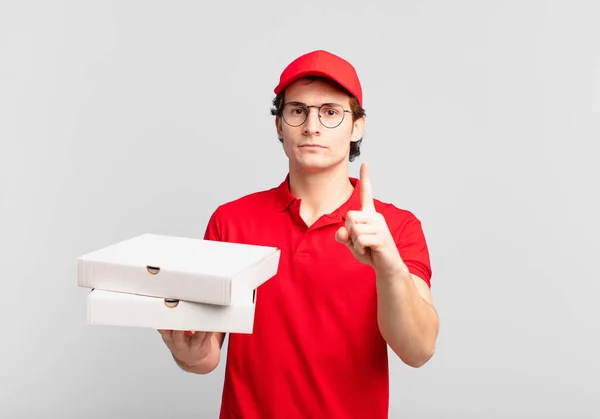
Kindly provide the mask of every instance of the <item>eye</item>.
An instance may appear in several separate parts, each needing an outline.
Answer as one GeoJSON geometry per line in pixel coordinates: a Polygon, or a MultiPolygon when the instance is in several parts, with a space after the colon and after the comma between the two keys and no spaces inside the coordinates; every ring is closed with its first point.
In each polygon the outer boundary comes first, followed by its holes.
{"type": "Polygon", "coordinates": [[[293,114],[300,115],[306,112],[305,111],[303,108],[293,108],[292,111],[293,114]]]}
{"type": "Polygon", "coordinates": [[[322,113],[326,116],[330,117],[338,115],[339,113],[338,109],[337,109],[334,107],[328,106],[330,107],[325,107],[322,109],[322,113]]]}

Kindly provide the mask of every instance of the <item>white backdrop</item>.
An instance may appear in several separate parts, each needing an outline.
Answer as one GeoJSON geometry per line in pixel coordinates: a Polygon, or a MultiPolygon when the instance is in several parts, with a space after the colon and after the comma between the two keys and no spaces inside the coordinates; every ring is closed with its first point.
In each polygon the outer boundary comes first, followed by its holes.
{"type": "Polygon", "coordinates": [[[432,290],[442,324],[436,356],[421,370],[391,360],[391,418],[600,418],[598,277],[600,96],[600,3],[592,1],[410,1],[382,4],[344,0],[335,2],[193,2],[189,1],[1,2],[0,10],[0,278],[2,283],[0,382],[0,418],[111,418],[218,417],[224,364],[207,377],[182,373],[174,364],[157,331],[86,326],[85,321],[85,290],[76,286],[76,259],[78,255],[144,232],[201,237],[210,214],[221,203],[280,183],[288,168],[268,109],[280,72],[291,59],[313,49],[327,49],[353,62],[363,82],[368,120],[362,155],[351,167],[354,176],[363,160],[370,161],[375,196],[413,211],[423,222],[433,262],[432,290]]]}

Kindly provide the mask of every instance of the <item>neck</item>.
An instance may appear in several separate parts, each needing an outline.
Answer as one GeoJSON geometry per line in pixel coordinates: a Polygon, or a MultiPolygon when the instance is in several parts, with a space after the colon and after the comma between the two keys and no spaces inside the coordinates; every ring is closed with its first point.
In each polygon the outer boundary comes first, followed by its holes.
{"type": "Polygon", "coordinates": [[[309,225],[323,214],[328,214],[333,212],[349,199],[353,191],[353,187],[349,180],[348,173],[346,165],[341,165],[330,169],[316,172],[307,172],[303,170],[290,167],[290,175],[289,180],[291,193],[297,198],[302,199],[301,212],[302,216],[309,225]]]}

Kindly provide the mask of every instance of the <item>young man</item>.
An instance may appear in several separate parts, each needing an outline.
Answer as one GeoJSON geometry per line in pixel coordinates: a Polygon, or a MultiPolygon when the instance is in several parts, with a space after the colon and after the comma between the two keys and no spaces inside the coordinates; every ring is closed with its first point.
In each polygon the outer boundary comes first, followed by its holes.
{"type": "MultiPolygon", "coordinates": [[[[427,246],[419,220],[410,212],[373,198],[368,166],[362,164],[359,179],[348,177],[348,164],[358,153],[366,120],[363,108],[361,84],[352,65],[334,54],[320,50],[300,56],[286,67],[275,90],[274,111],[276,129],[289,163],[289,173],[278,187],[251,194],[220,206],[210,217],[205,239],[273,246],[282,249],[278,274],[260,287],[256,305],[254,333],[250,335],[232,334],[229,339],[221,412],[221,418],[388,418],[388,347],[409,366],[420,367],[433,356],[438,330],[438,320],[430,292],[431,269],[427,246]]],[[[224,334],[196,332],[192,338],[179,331],[160,331],[177,364],[186,371],[203,375],[214,370],[220,361],[224,334]]]]}

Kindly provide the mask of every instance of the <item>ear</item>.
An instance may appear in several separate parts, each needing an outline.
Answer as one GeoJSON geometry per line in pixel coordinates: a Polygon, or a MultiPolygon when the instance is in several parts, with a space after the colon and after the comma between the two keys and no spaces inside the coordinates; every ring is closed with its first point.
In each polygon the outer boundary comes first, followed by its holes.
{"type": "Polygon", "coordinates": [[[353,122],[353,125],[351,142],[356,142],[362,138],[363,138],[363,136],[366,124],[366,118],[367,117],[363,116],[362,117],[353,122]]]}
{"type": "Polygon", "coordinates": [[[278,137],[279,138],[283,138],[283,134],[281,124],[281,118],[278,116],[276,116],[275,121],[276,129],[278,137]]]}

